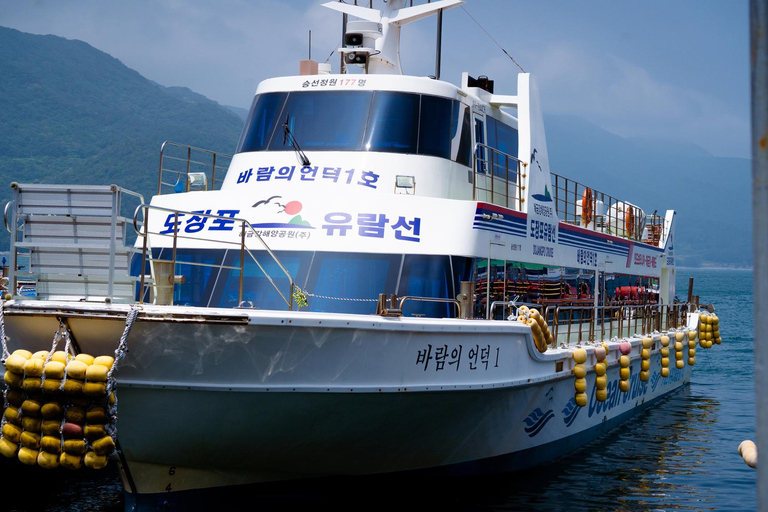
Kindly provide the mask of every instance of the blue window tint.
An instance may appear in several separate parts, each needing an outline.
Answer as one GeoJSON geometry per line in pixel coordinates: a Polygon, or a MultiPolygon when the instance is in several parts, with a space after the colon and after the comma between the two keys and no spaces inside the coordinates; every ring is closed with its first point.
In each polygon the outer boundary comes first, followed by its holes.
{"type": "Polygon", "coordinates": [[[467,166],[471,166],[471,123],[469,107],[457,101],[454,102],[453,129],[453,146],[456,147],[455,155],[452,155],[452,159],[458,163],[467,166]]]}
{"type": "Polygon", "coordinates": [[[314,286],[307,285],[315,296],[309,298],[309,307],[311,311],[355,313],[362,314],[374,314],[376,310],[378,295],[394,289],[401,256],[391,255],[317,253],[309,282],[314,281],[314,286]]]}
{"type": "Polygon", "coordinates": [[[278,122],[277,128],[269,146],[269,150],[294,150],[290,140],[284,136],[282,127],[286,120],[297,143],[303,150],[360,150],[373,93],[364,91],[337,91],[325,92],[309,91],[307,92],[291,92],[278,122]]]}
{"type": "Polygon", "coordinates": [[[424,95],[421,101],[421,119],[419,133],[419,154],[441,157],[447,159],[451,158],[451,119],[452,101],[444,98],[424,95]]]}
{"type": "Polygon", "coordinates": [[[405,93],[375,92],[364,148],[369,151],[377,151],[415,154],[417,151],[419,115],[419,96],[405,93]]]}
{"type": "Polygon", "coordinates": [[[286,97],[288,93],[270,93],[258,95],[255,99],[249,117],[237,148],[237,152],[259,151],[266,149],[272,133],[286,97]]]}
{"type": "MultiPolygon", "coordinates": [[[[454,298],[451,273],[450,258],[446,256],[410,256],[405,257],[398,295],[405,296],[440,298],[454,298]]],[[[455,316],[456,308],[453,304],[446,303],[407,301],[403,307],[405,316],[424,316],[441,318],[455,316]]]]}
{"type": "MultiPolygon", "coordinates": [[[[253,251],[253,254],[258,261],[260,266],[247,254],[243,274],[243,287],[242,300],[252,302],[254,306],[260,309],[281,310],[288,310],[288,305],[285,299],[290,299],[290,281],[277,264],[266,253],[253,251]]],[[[229,270],[220,299],[220,307],[235,307],[239,305],[240,268],[229,270]]],[[[284,253],[277,257],[291,276],[298,276],[301,262],[301,253],[284,253]]],[[[235,255],[229,266],[240,267],[240,256],[239,251],[229,251],[235,255]]]]}

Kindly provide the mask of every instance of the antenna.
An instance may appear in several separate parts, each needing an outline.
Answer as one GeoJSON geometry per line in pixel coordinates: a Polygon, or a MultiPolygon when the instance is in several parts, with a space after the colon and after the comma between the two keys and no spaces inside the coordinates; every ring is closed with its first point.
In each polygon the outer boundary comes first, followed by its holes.
{"type": "Polygon", "coordinates": [[[311,34],[311,30],[309,30],[309,39],[308,44],[309,42],[308,55],[308,60],[312,60],[311,53],[312,39],[311,34]]]}

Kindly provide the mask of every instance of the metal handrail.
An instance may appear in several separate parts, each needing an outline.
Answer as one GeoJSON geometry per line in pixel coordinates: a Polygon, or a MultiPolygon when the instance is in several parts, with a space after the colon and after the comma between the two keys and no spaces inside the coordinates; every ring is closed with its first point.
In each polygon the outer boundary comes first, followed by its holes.
{"type": "MultiPolygon", "coordinates": [[[[684,318],[690,308],[687,303],[676,303],[674,304],[649,304],[635,305],[609,304],[596,306],[556,306],[552,311],[552,324],[553,338],[557,343],[558,335],[565,334],[565,340],[569,342],[574,331],[574,326],[579,326],[576,331],[579,336],[578,341],[596,341],[598,328],[601,338],[641,336],[684,326],[684,318]],[[587,340],[582,337],[585,330],[586,326],[587,340]],[[574,313],[581,313],[578,318],[574,318],[574,313]],[[567,329],[565,333],[561,333],[563,329],[567,329]]],[[[545,318],[549,319],[550,308],[544,313],[545,318]]]]}
{"type": "Polygon", "coordinates": [[[188,262],[176,262],[176,249],[178,239],[190,239],[198,241],[208,241],[223,244],[238,245],[241,255],[239,268],[220,264],[196,264],[200,266],[207,266],[224,269],[240,269],[239,296],[238,303],[242,302],[245,255],[247,254],[258,267],[287,305],[289,310],[293,310],[293,298],[296,286],[290,274],[259,234],[247,220],[235,217],[226,217],[196,212],[190,212],[143,204],[136,208],[133,218],[133,225],[137,235],[143,237],[141,282],[140,286],[141,294],[139,298],[143,298],[146,273],[146,261],[148,257],[152,259],[151,248],[148,252],[148,236],[173,237],[172,254],[172,260],[160,260],[154,257],[154,261],[172,262],[174,269],[176,264],[188,264],[188,262]],[[179,216],[187,214],[214,219],[220,219],[241,224],[241,234],[239,243],[230,241],[218,240],[189,236],[179,235],[179,216]],[[287,298],[246,245],[246,232],[252,233],[273,260],[289,280],[290,292],[287,298]],[[150,209],[175,214],[173,233],[148,232],[148,217],[150,209]],[[143,212],[143,233],[138,226],[139,211],[143,212]]]}
{"type": "Polygon", "coordinates": [[[400,298],[398,307],[402,312],[404,303],[409,300],[425,302],[430,302],[451,303],[457,306],[457,317],[461,319],[461,305],[459,301],[455,299],[443,298],[424,297],[416,296],[404,296],[400,298]]]}
{"type": "Polygon", "coordinates": [[[518,211],[522,211],[523,198],[521,192],[520,179],[510,180],[510,175],[521,176],[521,168],[525,163],[513,156],[481,143],[475,143],[473,150],[473,199],[489,202],[518,211]],[[490,180],[490,189],[478,186],[478,178],[484,178],[490,180]],[[514,196],[510,205],[510,184],[514,187],[514,196]],[[490,198],[479,197],[481,192],[490,193],[490,198]],[[503,191],[498,190],[496,186],[497,180],[501,182],[499,186],[503,187],[503,191]],[[504,165],[496,163],[503,158],[504,165]],[[479,154],[488,155],[488,158],[480,157],[479,154]],[[514,166],[510,168],[510,162],[515,162],[514,166]],[[500,171],[501,176],[497,175],[497,171],[500,171]],[[485,169],[480,172],[480,168],[485,169]]]}
{"type": "MultiPolygon", "coordinates": [[[[188,176],[193,168],[193,164],[197,168],[201,168],[207,174],[210,170],[210,186],[206,183],[206,190],[215,190],[217,185],[216,178],[217,170],[225,172],[228,165],[217,164],[217,160],[228,159],[231,161],[232,155],[213,151],[173,142],[169,141],[165,141],[161,146],[158,179],[158,195],[162,195],[164,185],[174,187],[176,183],[163,182],[163,176],[164,172],[174,174],[178,180],[182,175],[188,176]],[[177,170],[165,168],[164,163],[167,160],[185,162],[185,170],[177,170]],[[186,158],[168,155],[166,155],[166,147],[183,148],[186,152],[186,158]],[[206,162],[193,159],[192,154],[193,150],[196,153],[202,153],[211,156],[211,162],[206,162]]],[[[188,191],[188,178],[185,187],[185,191],[188,191]]],[[[219,186],[224,179],[220,179],[219,186]]]]}

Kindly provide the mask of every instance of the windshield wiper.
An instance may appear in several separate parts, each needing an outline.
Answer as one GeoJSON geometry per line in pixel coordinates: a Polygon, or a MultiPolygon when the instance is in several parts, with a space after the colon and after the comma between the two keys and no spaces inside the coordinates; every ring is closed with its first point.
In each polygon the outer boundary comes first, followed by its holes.
{"type": "Polygon", "coordinates": [[[287,114],[286,121],[283,126],[284,132],[283,145],[285,145],[287,140],[292,145],[295,151],[297,157],[300,163],[304,166],[310,166],[311,164],[309,160],[305,154],[301,149],[289,127],[290,118],[287,114]]]}

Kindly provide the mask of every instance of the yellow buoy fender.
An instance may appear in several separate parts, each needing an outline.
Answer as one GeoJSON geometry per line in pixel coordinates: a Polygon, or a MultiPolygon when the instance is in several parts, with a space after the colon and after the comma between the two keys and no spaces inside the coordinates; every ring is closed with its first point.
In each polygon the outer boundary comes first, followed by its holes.
{"type": "Polygon", "coordinates": [[[43,420],[41,426],[41,432],[45,435],[51,435],[55,436],[59,434],[59,429],[61,424],[60,420],[56,419],[50,419],[46,420],[43,420]]]}
{"type": "Polygon", "coordinates": [[[64,413],[64,409],[62,405],[56,401],[48,402],[41,407],[41,414],[44,419],[54,419],[63,417],[64,413]]]}
{"type": "Polygon", "coordinates": [[[23,372],[26,377],[40,377],[43,373],[44,361],[41,359],[35,358],[31,358],[25,362],[23,366],[23,372]]]}
{"type": "Polygon", "coordinates": [[[93,425],[86,425],[84,432],[84,436],[87,440],[92,442],[97,439],[98,439],[107,435],[107,433],[104,425],[98,424],[93,425]]]}
{"type": "Polygon", "coordinates": [[[582,407],[586,406],[588,402],[588,398],[586,394],[587,393],[581,392],[580,393],[576,393],[575,397],[575,401],[578,406],[582,407]]]}
{"type": "Polygon", "coordinates": [[[641,371],[649,371],[650,367],[650,360],[648,359],[644,359],[642,360],[641,361],[641,371]]]}
{"type": "Polygon", "coordinates": [[[59,361],[51,361],[44,365],[43,371],[46,377],[50,379],[62,379],[64,376],[65,364],[59,361]]]}
{"type": "Polygon", "coordinates": [[[582,378],[577,378],[574,383],[575,391],[578,393],[585,393],[586,391],[587,386],[586,379],[582,378]]]}
{"type": "Polygon", "coordinates": [[[5,363],[5,366],[8,371],[18,374],[24,374],[24,364],[28,361],[29,357],[25,357],[21,354],[15,353],[9,356],[5,363]]]}
{"type": "Polygon", "coordinates": [[[621,380],[619,383],[619,387],[620,391],[625,393],[629,391],[630,387],[629,380],[621,380]]]}
{"type": "Polygon", "coordinates": [[[106,423],[108,419],[108,415],[105,407],[99,406],[95,406],[87,411],[86,416],[86,422],[90,424],[97,423],[106,423]]]}
{"type": "Polygon", "coordinates": [[[80,468],[82,464],[82,455],[76,455],[65,452],[61,454],[59,461],[62,468],[63,467],[71,470],[75,470],[80,468]]]}
{"type": "Polygon", "coordinates": [[[14,457],[19,449],[18,443],[12,442],[8,439],[3,437],[4,438],[0,438],[0,454],[8,458],[14,457]]]}
{"type": "Polygon", "coordinates": [[[86,365],[90,365],[93,364],[95,358],[91,354],[81,353],[76,356],[75,355],[75,360],[80,361],[86,364],[86,365]]]}
{"type": "Polygon", "coordinates": [[[41,378],[31,377],[24,378],[22,383],[21,388],[28,392],[35,392],[40,390],[42,385],[41,378]]]}
{"type": "Polygon", "coordinates": [[[94,364],[87,368],[86,373],[86,380],[89,382],[106,382],[109,369],[105,366],[94,364]]]}
{"type": "Polygon", "coordinates": [[[44,435],[41,440],[41,448],[45,451],[54,454],[58,455],[61,451],[61,440],[58,436],[44,435]]]}
{"type": "Polygon", "coordinates": [[[22,409],[23,414],[37,418],[42,417],[41,412],[42,404],[40,401],[32,399],[26,399],[22,404],[21,411],[22,409]]]}
{"type": "Polygon", "coordinates": [[[83,387],[83,392],[86,396],[97,397],[101,397],[106,396],[106,382],[86,382],[83,387]]]}
{"type": "Polygon", "coordinates": [[[573,352],[572,356],[575,362],[579,364],[585,363],[587,358],[587,354],[586,350],[582,349],[577,349],[573,352]]]}
{"type": "Polygon", "coordinates": [[[667,377],[669,376],[670,371],[668,367],[662,367],[660,371],[661,376],[666,378],[667,377]]]}
{"type": "Polygon", "coordinates": [[[114,452],[115,448],[115,442],[110,436],[106,436],[93,442],[92,445],[95,452],[99,455],[109,455],[114,452]]]}
{"type": "Polygon", "coordinates": [[[605,389],[607,385],[607,378],[604,374],[603,376],[597,376],[595,380],[595,382],[596,388],[601,389],[605,389]]]}
{"type": "Polygon", "coordinates": [[[585,366],[581,365],[575,365],[573,370],[575,377],[579,379],[583,379],[586,375],[586,370],[585,366]]]}
{"type": "Polygon", "coordinates": [[[20,408],[22,403],[25,399],[25,396],[23,392],[17,389],[8,389],[7,392],[6,397],[9,403],[15,407],[20,408]]]}
{"type": "Polygon", "coordinates": [[[16,425],[9,423],[5,423],[2,428],[2,434],[3,438],[8,440],[14,443],[18,443],[22,432],[22,429],[16,425]]]}
{"type": "Polygon", "coordinates": [[[64,351],[58,350],[60,351],[55,351],[51,357],[52,362],[53,361],[58,362],[65,364],[67,363],[67,353],[64,351]]]}
{"type": "Polygon", "coordinates": [[[604,389],[597,389],[595,395],[596,399],[601,402],[605,402],[607,399],[607,389],[603,388],[604,389]]]}
{"type": "Polygon", "coordinates": [[[676,342],[681,342],[684,340],[685,336],[686,335],[682,332],[676,332],[675,334],[675,338],[676,342]]]}
{"type": "Polygon", "coordinates": [[[23,463],[29,465],[36,465],[37,463],[38,450],[34,450],[26,447],[21,447],[18,453],[18,459],[23,463]]]}
{"type": "Polygon", "coordinates": [[[86,466],[92,469],[101,469],[106,466],[108,461],[108,457],[106,456],[99,455],[92,451],[90,451],[85,454],[84,462],[86,466]]]}
{"type": "Polygon", "coordinates": [[[49,453],[45,451],[40,451],[37,457],[37,464],[45,469],[56,469],[59,465],[59,454],[49,453]]]}
{"type": "Polygon", "coordinates": [[[114,358],[110,356],[99,356],[94,359],[94,360],[92,364],[95,365],[100,365],[105,367],[110,370],[114,362],[114,358]]]}
{"type": "Polygon", "coordinates": [[[62,379],[52,378],[47,378],[42,384],[42,390],[47,393],[51,394],[55,394],[59,393],[62,383],[62,379]]]}
{"type": "Polygon", "coordinates": [[[22,416],[22,426],[24,430],[32,432],[40,432],[42,423],[41,419],[26,416],[22,416]]]}
{"type": "Polygon", "coordinates": [[[644,381],[648,381],[650,377],[650,372],[647,370],[641,370],[640,375],[640,380],[646,382],[644,381]]]}
{"type": "Polygon", "coordinates": [[[83,380],[76,379],[72,378],[68,378],[64,383],[63,390],[67,395],[78,395],[82,394],[85,383],[83,380]]]}
{"type": "Polygon", "coordinates": [[[36,451],[40,449],[41,442],[41,438],[40,434],[28,431],[22,431],[19,442],[24,447],[36,450],[36,451]]]}
{"type": "Polygon", "coordinates": [[[625,381],[623,380],[628,380],[630,377],[630,370],[627,366],[626,368],[620,368],[620,380],[625,381]]]}
{"type": "Polygon", "coordinates": [[[75,423],[81,425],[85,422],[86,412],[84,408],[79,406],[71,406],[66,410],[65,417],[67,422],[75,423]]]}
{"type": "Polygon", "coordinates": [[[74,359],[69,362],[66,367],[66,371],[67,377],[73,379],[84,380],[86,375],[86,371],[89,365],[80,360],[74,359]]]}
{"type": "Polygon", "coordinates": [[[18,408],[10,405],[5,411],[5,417],[6,421],[16,425],[20,425],[21,421],[18,408]]]}
{"type": "Polygon", "coordinates": [[[3,378],[5,383],[9,386],[13,388],[21,388],[24,380],[23,376],[21,374],[10,371],[12,370],[7,370],[5,373],[3,378]]]}
{"type": "Polygon", "coordinates": [[[86,450],[86,442],[82,439],[73,439],[65,440],[63,444],[63,448],[64,452],[72,455],[76,455],[80,456],[85,454],[86,450]]]}
{"type": "Polygon", "coordinates": [[[30,357],[43,360],[47,359],[49,352],[50,351],[44,350],[40,351],[37,351],[30,357]]]}

